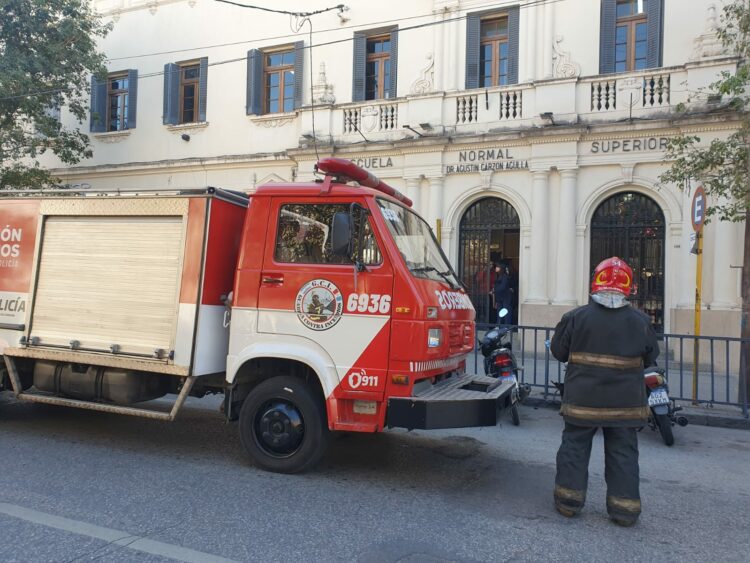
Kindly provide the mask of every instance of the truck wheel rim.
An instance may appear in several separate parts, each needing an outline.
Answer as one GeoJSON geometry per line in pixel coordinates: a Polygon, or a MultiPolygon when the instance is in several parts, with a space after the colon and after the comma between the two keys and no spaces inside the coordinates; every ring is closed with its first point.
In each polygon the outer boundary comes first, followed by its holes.
{"type": "Polygon", "coordinates": [[[291,456],[300,449],[304,436],[304,423],[301,413],[294,404],[285,400],[277,399],[265,403],[258,409],[254,424],[254,435],[257,445],[268,455],[278,458],[286,458],[291,456]]]}

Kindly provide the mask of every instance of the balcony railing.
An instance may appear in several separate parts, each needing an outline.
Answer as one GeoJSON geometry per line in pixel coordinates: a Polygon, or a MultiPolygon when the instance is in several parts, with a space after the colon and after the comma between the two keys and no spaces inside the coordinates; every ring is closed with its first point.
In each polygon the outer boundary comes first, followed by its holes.
{"type": "Polygon", "coordinates": [[[342,110],[343,120],[343,133],[348,134],[360,132],[387,131],[395,130],[398,126],[398,104],[394,102],[381,104],[361,106],[347,107],[342,110]]]}
{"type": "Polygon", "coordinates": [[[652,70],[568,79],[554,79],[501,87],[465,91],[439,92],[412,97],[357,103],[347,103],[334,108],[332,137],[344,140],[362,136],[369,140],[397,140],[413,133],[404,131],[404,123],[429,123],[465,133],[540,126],[546,123],[541,114],[551,114],[557,124],[593,122],[636,117],[641,118],[660,115],[687,101],[688,88],[696,89],[705,84],[706,78],[736,67],[735,59],[724,59],[699,66],[695,75],[691,75],[691,66],[663,68],[652,70]],[[684,88],[673,90],[675,84],[687,84],[684,88]]]}
{"type": "MultiPolygon", "coordinates": [[[[603,78],[599,77],[586,79],[581,82],[588,91],[590,103],[588,110],[593,113],[650,109],[667,109],[672,105],[671,92],[671,85],[673,81],[673,76],[678,76],[679,72],[642,72],[603,78]]],[[[584,109],[579,106],[579,112],[584,109]]]]}

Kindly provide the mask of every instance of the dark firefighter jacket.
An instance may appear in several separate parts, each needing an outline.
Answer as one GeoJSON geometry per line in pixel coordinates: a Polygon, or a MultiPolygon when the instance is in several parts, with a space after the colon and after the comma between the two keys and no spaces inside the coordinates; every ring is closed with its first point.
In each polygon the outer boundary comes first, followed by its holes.
{"type": "Polygon", "coordinates": [[[649,416],[644,379],[644,368],[653,365],[660,352],[655,333],[647,316],[630,306],[612,309],[593,302],[565,314],[557,326],[551,342],[551,352],[559,361],[568,363],[565,379],[564,392],[560,414],[571,424],[582,426],[618,426],[633,427],[642,426],[649,416]]]}

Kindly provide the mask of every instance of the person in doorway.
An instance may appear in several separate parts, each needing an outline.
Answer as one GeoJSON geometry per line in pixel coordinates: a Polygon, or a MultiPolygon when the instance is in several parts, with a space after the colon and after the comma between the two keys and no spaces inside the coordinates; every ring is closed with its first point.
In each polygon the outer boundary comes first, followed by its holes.
{"type": "Polygon", "coordinates": [[[557,454],[557,469],[554,492],[554,500],[558,512],[567,517],[576,516],[584,506],[587,488],[588,468],[593,436],[600,427],[604,438],[608,514],[615,523],[624,526],[634,525],[641,512],[637,434],[637,429],[646,423],[649,412],[643,376],[644,367],[654,365],[659,352],[656,336],[647,316],[629,305],[626,297],[631,294],[633,274],[629,266],[619,258],[613,257],[602,262],[596,267],[591,287],[591,302],[565,314],[555,329],[550,348],[555,358],[568,364],[560,413],[565,421],[561,445],[557,454]]]}
{"type": "Polygon", "coordinates": [[[493,292],[495,306],[498,312],[498,324],[512,324],[512,303],[513,295],[511,287],[511,280],[505,265],[495,264],[495,278],[493,292]],[[499,313],[502,309],[506,309],[508,313],[504,316],[499,318],[499,313]]]}

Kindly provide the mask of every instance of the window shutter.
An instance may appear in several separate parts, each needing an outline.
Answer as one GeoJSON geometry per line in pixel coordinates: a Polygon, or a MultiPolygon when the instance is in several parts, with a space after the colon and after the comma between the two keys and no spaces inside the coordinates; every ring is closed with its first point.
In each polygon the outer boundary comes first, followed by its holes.
{"type": "Polygon", "coordinates": [[[508,84],[517,84],[519,71],[519,46],[520,24],[520,10],[518,5],[507,9],[508,17],[508,84]]]}
{"type": "Polygon", "coordinates": [[[178,123],[180,70],[179,66],[173,63],[167,63],[164,68],[164,94],[163,117],[163,123],[174,125],[178,123]]]}
{"type": "Polygon", "coordinates": [[[138,71],[132,69],[128,71],[128,104],[126,129],[136,129],[136,123],[137,99],[138,77],[138,71]]]}
{"type": "Polygon", "coordinates": [[[616,25],[616,0],[601,0],[600,40],[599,69],[600,74],[605,74],[614,73],[615,69],[615,47],[616,25]]]}
{"type": "Polygon", "coordinates": [[[647,7],[647,68],[656,68],[662,66],[663,24],[663,0],[649,0],[647,7]]]}
{"type": "Polygon", "coordinates": [[[353,43],[353,78],[352,101],[357,102],[365,100],[365,78],[366,56],[366,36],[361,33],[355,33],[353,43]]]}
{"type": "Polygon", "coordinates": [[[465,83],[466,89],[474,89],[479,87],[480,29],[480,18],[478,14],[468,14],[466,21],[466,70],[465,83]]]}
{"type": "Polygon", "coordinates": [[[91,93],[90,116],[90,132],[103,132],[107,130],[107,81],[98,81],[96,77],[92,75],[91,80],[91,93]]]}
{"type": "Polygon", "coordinates": [[[304,64],[305,49],[303,40],[294,44],[294,105],[295,109],[301,107],[303,102],[304,64]]]}
{"type": "Polygon", "coordinates": [[[199,95],[199,111],[198,122],[206,122],[207,94],[207,80],[208,60],[207,56],[200,59],[199,95]]]}
{"type": "Polygon", "coordinates": [[[390,38],[390,62],[391,78],[390,89],[388,93],[388,98],[397,98],[398,55],[398,29],[391,31],[390,38]]]}
{"type": "Polygon", "coordinates": [[[261,51],[257,49],[248,50],[247,59],[246,115],[259,115],[263,112],[261,106],[262,102],[263,74],[263,55],[261,51]]]}

